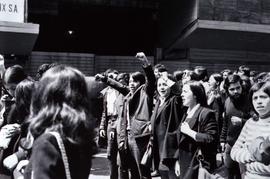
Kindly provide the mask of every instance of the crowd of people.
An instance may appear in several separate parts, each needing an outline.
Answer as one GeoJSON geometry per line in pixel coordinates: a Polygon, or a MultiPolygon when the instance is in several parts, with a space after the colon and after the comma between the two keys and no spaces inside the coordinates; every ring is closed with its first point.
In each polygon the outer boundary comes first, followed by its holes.
{"type": "Polygon", "coordinates": [[[0,178],[6,179],[23,177],[27,179],[43,179],[62,178],[85,179],[89,177],[91,166],[92,155],[97,151],[96,144],[107,147],[107,156],[110,164],[110,179],[148,179],[158,175],[163,179],[197,179],[200,162],[207,171],[214,174],[219,167],[216,154],[222,154],[224,169],[228,179],[265,179],[270,177],[270,73],[252,71],[246,66],[241,66],[235,71],[226,69],[219,73],[208,75],[207,68],[198,65],[191,70],[177,70],[171,75],[163,64],[158,64],[152,67],[144,53],[140,52],[136,54],[136,59],[141,62],[144,73],[138,71],[131,73],[120,73],[116,70],[110,68],[103,73],[95,74],[94,81],[104,87],[98,91],[99,97],[102,101],[99,106],[93,105],[93,101],[90,88],[94,83],[89,81],[85,75],[76,68],[58,64],[45,64],[39,67],[38,72],[35,78],[29,77],[21,66],[15,65],[5,69],[0,67],[2,83],[1,97],[0,136],[0,178]],[[98,122],[98,134],[94,133],[95,122],[98,122]],[[96,113],[98,108],[102,108],[100,118],[96,113]],[[203,156],[203,160],[198,160],[198,155],[203,156]],[[97,134],[99,141],[94,141],[97,134]]]}

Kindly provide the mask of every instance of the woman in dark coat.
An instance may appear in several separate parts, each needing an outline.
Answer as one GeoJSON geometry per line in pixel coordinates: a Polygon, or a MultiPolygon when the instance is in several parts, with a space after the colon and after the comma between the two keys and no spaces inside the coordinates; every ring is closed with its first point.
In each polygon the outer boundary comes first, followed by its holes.
{"type": "Polygon", "coordinates": [[[180,122],[182,113],[183,115],[182,101],[180,96],[180,92],[179,85],[166,77],[163,76],[158,79],[157,84],[157,89],[158,97],[152,114],[151,121],[151,126],[153,138],[152,140],[153,150],[153,156],[155,164],[158,166],[159,173],[162,179],[172,179],[177,178],[174,172],[173,166],[167,166],[163,164],[164,158],[167,155],[164,155],[165,150],[164,149],[164,141],[166,137],[166,133],[170,131],[168,131],[169,124],[171,125],[178,126],[180,122]]]}
{"type": "Polygon", "coordinates": [[[193,179],[198,178],[198,166],[197,155],[198,149],[201,149],[204,159],[203,166],[211,172],[216,168],[216,157],[218,141],[218,126],[217,122],[215,118],[215,113],[207,107],[207,102],[205,93],[204,88],[200,82],[190,81],[184,85],[181,96],[183,101],[183,105],[188,107],[186,114],[183,117],[181,123],[179,127],[178,152],[178,159],[175,163],[175,172],[178,177],[179,175],[181,179],[193,179]]]}

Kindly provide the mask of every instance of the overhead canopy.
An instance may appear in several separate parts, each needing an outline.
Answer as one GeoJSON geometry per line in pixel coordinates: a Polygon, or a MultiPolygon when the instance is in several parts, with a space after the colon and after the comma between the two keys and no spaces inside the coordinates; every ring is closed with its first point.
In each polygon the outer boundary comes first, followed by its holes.
{"type": "Polygon", "coordinates": [[[233,22],[219,21],[199,20],[190,27],[190,28],[177,39],[175,41],[167,50],[166,48],[166,53],[170,53],[171,51],[188,48],[212,49],[233,50],[244,50],[253,51],[270,52],[270,44],[269,46],[270,38],[270,25],[250,24],[233,22]]]}
{"type": "Polygon", "coordinates": [[[39,24],[26,23],[8,22],[0,21],[0,54],[9,54],[22,55],[26,55],[30,54],[34,46],[36,40],[39,33],[39,24]]]}

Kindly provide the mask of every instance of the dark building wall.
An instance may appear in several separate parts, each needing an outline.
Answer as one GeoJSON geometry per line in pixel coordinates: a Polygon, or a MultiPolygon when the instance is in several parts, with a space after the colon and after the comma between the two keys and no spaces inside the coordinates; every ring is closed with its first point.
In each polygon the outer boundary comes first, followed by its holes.
{"type": "Polygon", "coordinates": [[[201,66],[205,66],[210,74],[215,72],[219,72],[227,68],[232,70],[236,70],[240,65],[247,65],[251,70],[255,70],[261,72],[265,71],[269,73],[270,65],[270,53],[255,52],[249,51],[237,51],[227,50],[205,49],[188,49],[188,55],[186,59],[179,59],[175,58],[174,60],[165,60],[158,62],[164,64],[168,68],[170,73],[178,69],[183,70],[188,69],[192,69],[197,65],[201,66]]]}
{"type": "Polygon", "coordinates": [[[200,0],[199,3],[199,15],[200,19],[209,20],[227,21],[238,22],[258,24],[270,24],[270,1],[268,0],[200,0]]]}
{"type": "MultiPolygon", "coordinates": [[[[76,53],[69,53],[47,52],[33,52],[28,60],[22,61],[8,60],[9,66],[20,63],[25,68],[29,75],[35,77],[38,67],[43,64],[46,63],[50,64],[53,63],[63,64],[75,67],[82,71],[85,75],[90,76],[94,75],[94,74],[103,72],[107,69],[110,68],[118,70],[120,72],[127,72],[142,71],[141,65],[139,61],[134,58],[136,57],[130,56],[100,56],[92,54],[76,53]]],[[[153,65],[153,57],[149,56],[148,59],[153,65]]]]}
{"type": "Polygon", "coordinates": [[[56,63],[68,65],[75,67],[82,71],[85,75],[91,75],[93,74],[94,64],[94,54],[90,54],[70,53],[66,53],[46,52],[32,52],[31,56],[30,56],[28,61],[26,61],[25,66],[25,68],[29,75],[34,77],[36,74],[37,70],[39,66],[45,63],[51,64],[52,63],[56,63]]]}

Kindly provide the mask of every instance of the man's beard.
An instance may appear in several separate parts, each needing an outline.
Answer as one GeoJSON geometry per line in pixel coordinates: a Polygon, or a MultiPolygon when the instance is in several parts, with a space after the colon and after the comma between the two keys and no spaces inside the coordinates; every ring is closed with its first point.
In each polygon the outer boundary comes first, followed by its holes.
{"type": "Polygon", "coordinates": [[[243,102],[244,98],[243,92],[242,94],[233,95],[229,95],[230,98],[234,104],[234,105],[238,106],[241,105],[245,105],[241,102],[243,102]]]}
{"type": "Polygon", "coordinates": [[[242,95],[238,93],[234,95],[229,95],[232,100],[236,100],[236,101],[240,99],[242,95]]]}

